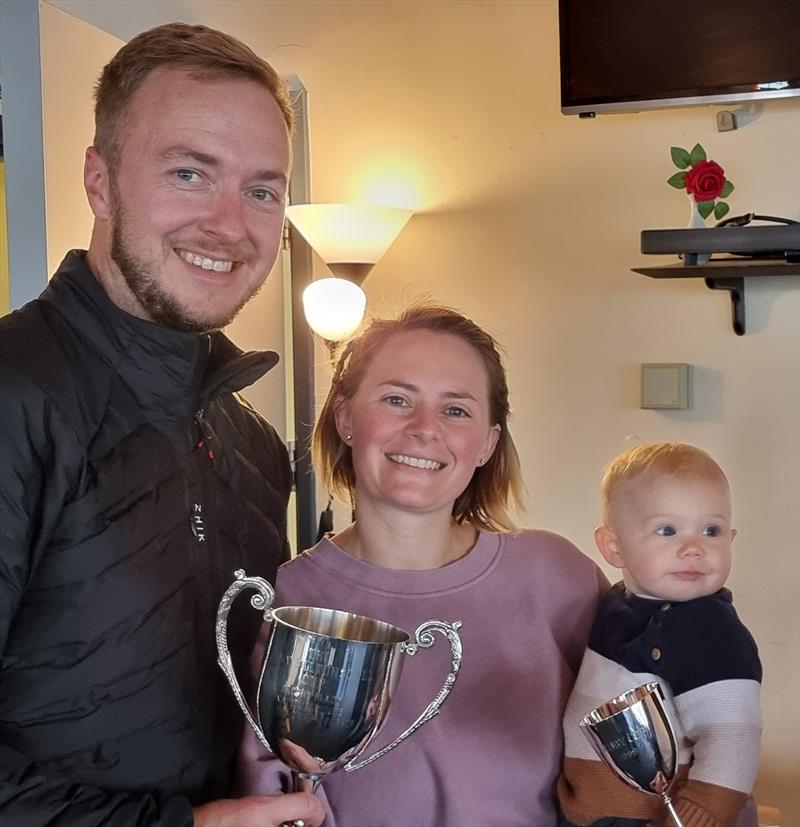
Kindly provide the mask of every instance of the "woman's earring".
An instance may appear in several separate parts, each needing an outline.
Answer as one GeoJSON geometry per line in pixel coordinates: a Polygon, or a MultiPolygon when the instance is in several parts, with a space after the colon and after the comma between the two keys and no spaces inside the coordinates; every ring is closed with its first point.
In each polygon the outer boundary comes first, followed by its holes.
{"type": "Polygon", "coordinates": [[[479,466],[483,466],[485,464],[486,460],[483,458],[482,458],[478,460],[478,464],[479,466]]]}
{"type": "Polygon", "coordinates": [[[352,434],[349,433],[345,435],[345,440],[347,441],[351,441],[352,439],[352,434]]]}

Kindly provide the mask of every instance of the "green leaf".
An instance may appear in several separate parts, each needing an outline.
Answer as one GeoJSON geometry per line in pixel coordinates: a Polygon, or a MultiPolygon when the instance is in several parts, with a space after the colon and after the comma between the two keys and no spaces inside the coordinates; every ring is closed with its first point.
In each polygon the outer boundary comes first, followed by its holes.
{"type": "Polygon", "coordinates": [[[671,158],[676,167],[680,169],[685,169],[689,167],[691,163],[690,155],[684,148],[672,146],[670,149],[671,158]]]}
{"type": "Polygon", "coordinates": [[[706,160],[707,157],[704,148],[698,142],[691,151],[690,156],[690,163],[692,166],[696,165],[699,161],[706,160]]]}
{"type": "Polygon", "coordinates": [[[683,189],[685,186],[686,172],[676,172],[666,181],[669,185],[678,189],[683,189]]]}
{"type": "Polygon", "coordinates": [[[715,218],[719,220],[726,215],[729,211],[729,206],[726,202],[718,201],[714,208],[714,214],[715,218]]]}
{"type": "Polygon", "coordinates": [[[725,180],[724,184],[719,197],[724,198],[728,198],[734,189],[734,186],[732,182],[728,180],[725,180]]]}
{"type": "Polygon", "coordinates": [[[697,202],[697,209],[700,214],[704,219],[708,218],[714,209],[714,201],[707,201],[697,202]]]}

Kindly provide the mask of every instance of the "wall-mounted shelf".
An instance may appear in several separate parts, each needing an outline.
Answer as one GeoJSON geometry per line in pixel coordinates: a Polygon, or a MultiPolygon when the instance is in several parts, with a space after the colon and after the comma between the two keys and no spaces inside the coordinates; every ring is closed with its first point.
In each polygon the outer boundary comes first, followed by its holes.
{"type": "Polygon", "coordinates": [[[652,267],[632,268],[634,272],[653,278],[703,278],[708,288],[726,290],[730,292],[732,307],[732,324],[734,332],[739,335],[746,333],[745,315],[744,278],[750,278],[800,275],[800,262],[788,262],[783,259],[759,259],[721,258],[711,260],[703,264],[677,263],[652,267]]]}

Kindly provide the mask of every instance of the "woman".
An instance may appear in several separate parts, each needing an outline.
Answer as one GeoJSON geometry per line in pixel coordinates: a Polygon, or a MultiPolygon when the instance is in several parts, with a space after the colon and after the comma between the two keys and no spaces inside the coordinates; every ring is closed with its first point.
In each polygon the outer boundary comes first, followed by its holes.
{"type": "MultiPolygon", "coordinates": [[[[316,468],[333,492],[351,499],[356,520],[280,569],[276,603],[341,609],[387,621],[412,633],[425,620],[461,621],[463,660],[457,682],[439,713],[388,754],[357,771],[331,773],[323,784],[331,812],[325,827],[486,827],[547,827],[556,823],[554,788],[562,752],[561,720],[565,702],[574,681],[598,598],[608,585],[598,568],[565,539],[544,531],[514,531],[510,509],[520,501],[522,486],[517,453],[508,429],[509,405],[505,372],[494,340],[474,323],[450,309],[427,305],[411,307],[397,320],[376,320],[343,351],[314,433],[316,468]]],[[[408,659],[385,726],[366,754],[376,751],[403,731],[435,697],[449,668],[450,649],[441,638],[433,648],[408,659]]],[[[245,793],[276,791],[275,765],[252,739],[245,747],[245,793]]]]}

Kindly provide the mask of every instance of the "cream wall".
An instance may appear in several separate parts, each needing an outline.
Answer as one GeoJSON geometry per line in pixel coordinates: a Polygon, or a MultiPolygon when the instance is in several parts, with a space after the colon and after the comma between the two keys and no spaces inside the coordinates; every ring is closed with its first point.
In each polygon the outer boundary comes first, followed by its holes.
{"type": "Polygon", "coordinates": [[[732,581],[739,611],[759,642],[765,669],[763,698],[765,729],[759,798],[781,808],[785,827],[800,826],[800,700],[800,563],[800,294],[797,277],[748,282],[748,336],[731,333],[728,294],[707,290],[700,279],[659,282],[631,273],[630,267],[661,262],[638,254],[640,229],[686,225],[688,203],[664,182],[673,171],[668,147],[701,142],[737,185],[730,202],[734,214],[751,210],[800,219],[800,105],[797,100],[737,108],[741,128],[732,133],[716,133],[713,108],[698,108],[601,117],[590,123],[559,114],[557,3],[553,0],[435,2],[343,1],[113,3],[61,0],[58,4],[125,38],[150,25],[176,18],[206,22],[244,38],[286,74],[297,74],[309,90],[313,198],[318,201],[378,198],[414,206],[419,212],[366,282],[371,307],[380,311],[423,292],[462,308],[493,331],[505,345],[515,414],[513,424],[532,498],[526,522],[563,532],[593,557],[592,530],[598,519],[597,482],[603,463],[633,436],[646,440],[682,440],[699,444],[715,455],[731,476],[738,533],[732,581]],[[695,365],[695,405],[690,411],[662,413],[638,410],[638,366],[647,361],[684,361],[695,365]]]}
{"type": "Polygon", "coordinates": [[[52,275],[69,249],[88,247],[93,219],[83,188],[83,161],[85,148],[93,142],[93,103],[92,92],[99,70],[123,44],[122,40],[46,3],[40,5],[40,34],[42,77],[45,204],[47,247],[47,274],[52,275]]]}

